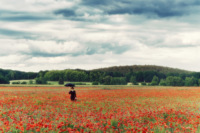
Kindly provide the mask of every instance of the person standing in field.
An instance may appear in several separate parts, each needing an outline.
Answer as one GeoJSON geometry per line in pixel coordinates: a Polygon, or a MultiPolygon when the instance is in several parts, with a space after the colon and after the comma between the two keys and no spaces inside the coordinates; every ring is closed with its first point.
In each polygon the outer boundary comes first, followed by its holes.
{"type": "Polygon", "coordinates": [[[71,96],[70,97],[71,101],[76,101],[76,90],[75,92],[74,87],[71,87],[71,91],[70,89],[69,93],[71,96]]]}

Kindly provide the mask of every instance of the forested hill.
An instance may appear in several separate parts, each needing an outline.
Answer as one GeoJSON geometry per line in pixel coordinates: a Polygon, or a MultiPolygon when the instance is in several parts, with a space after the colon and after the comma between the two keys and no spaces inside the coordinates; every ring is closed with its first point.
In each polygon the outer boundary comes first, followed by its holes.
{"type": "Polygon", "coordinates": [[[25,72],[13,70],[10,70],[0,69],[0,84],[4,84],[9,83],[9,80],[13,80],[28,79],[33,79],[37,77],[38,73],[32,72],[25,72]]]}
{"type": "Polygon", "coordinates": [[[35,79],[36,84],[47,84],[47,81],[59,81],[59,85],[64,83],[64,81],[77,82],[92,82],[95,86],[95,84],[114,85],[125,85],[130,82],[134,84],[141,83],[145,84],[147,83],[151,83],[151,85],[162,85],[181,86],[186,85],[186,86],[190,85],[194,86],[199,85],[200,87],[200,72],[195,72],[178,69],[166,67],[150,65],[134,65],[132,66],[117,66],[106,68],[97,69],[91,70],[69,69],[63,70],[55,70],[41,71],[37,73],[31,72],[23,72],[19,71],[7,70],[0,69],[0,84],[10,83],[9,82],[10,80],[27,79],[35,79]]]}
{"type": "Polygon", "coordinates": [[[193,72],[191,71],[183,70],[175,68],[165,67],[161,66],[149,65],[133,65],[131,66],[117,66],[105,68],[95,69],[93,71],[111,72],[117,72],[127,74],[125,73],[136,72],[144,71],[142,72],[149,71],[153,71],[166,74],[169,73],[176,73],[180,74],[182,73],[186,73],[188,74],[193,72]]]}

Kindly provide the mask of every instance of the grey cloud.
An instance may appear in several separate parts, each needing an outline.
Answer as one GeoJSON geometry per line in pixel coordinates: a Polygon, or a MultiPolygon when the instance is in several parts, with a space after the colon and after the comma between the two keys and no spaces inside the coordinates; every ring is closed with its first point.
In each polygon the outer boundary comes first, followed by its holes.
{"type": "Polygon", "coordinates": [[[104,5],[102,6],[107,5],[113,2],[113,0],[82,0],[82,4],[84,5],[91,6],[99,6],[104,5]]]}
{"type": "Polygon", "coordinates": [[[53,12],[57,15],[63,15],[65,17],[75,16],[76,14],[74,10],[68,9],[60,9],[53,12]]]}
{"type": "Polygon", "coordinates": [[[141,0],[122,0],[124,1],[112,0],[107,1],[105,0],[101,1],[95,0],[83,0],[82,3],[83,5],[97,7],[104,11],[105,13],[110,14],[133,14],[144,15],[150,17],[158,17],[162,18],[169,17],[181,16],[186,15],[191,13],[195,13],[195,10],[194,12],[193,7],[196,7],[200,5],[200,2],[196,0],[191,1],[179,0],[154,0],[143,1],[141,0]]]}
{"type": "Polygon", "coordinates": [[[85,22],[83,21],[88,21],[90,20],[85,20],[87,19],[83,18],[83,14],[78,14],[76,13],[76,9],[72,10],[73,9],[57,9],[59,10],[55,10],[53,13],[56,15],[61,15],[65,18],[64,19],[75,21],[78,21],[83,22],[81,21],[85,22]]]}
{"type": "Polygon", "coordinates": [[[111,51],[116,54],[121,54],[129,50],[130,48],[130,46],[128,45],[123,45],[121,46],[117,44],[113,45],[107,44],[105,44],[101,46],[101,50],[102,49],[106,51],[111,51]]]}
{"type": "Polygon", "coordinates": [[[108,14],[134,14],[145,15],[149,17],[159,17],[163,18],[168,17],[178,16],[182,16],[188,13],[189,12],[185,12],[179,9],[175,9],[171,8],[171,9],[167,7],[158,6],[158,8],[150,7],[129,7],[125,9],[123,8],[116,9],[108,11],[108,14]]]}
{"type": "Polygon", "coordinates": [[[92,43],[92,46],[91,43],[86,43],[88,44],[82,44],[85,45],[85,48],[81,49],[83,50],[75,51],[69,51],[63,52],[65,51],[59,52],[54,52],[46,51],[46,50],[39,47],[35,47],[34,45],[29,44],[28,48],[29,50],[19,52],[21,53],[19,54],[26,55],[32,57],[56,57],[67,56],[76,57],[84,55],[93,55],[97,54],[101,55],[102,54],[106,54],[108,52],[112,52],[117,55],[121,54],[129,50],[131,46],[129,45],[121,45],[123,46],[116,44],[106,44],[96,43],[92,43]]]}
{"type": "Polygon", "coordinates": [[[108,52],[113,52],[115,54],[121,54],[129,50],[130,49],[130,45],[124,45],[120,46],[117,44],[113,45],[109,44],[100,44],[96,43],[95,46],[97,47],[88,47],[86,51],[87,56],[88,55],[99,54],[104,54],[108,52]]]}
{"type": "Polygon", "coordinates": [[[32,51],[31,53],[23,52],[22,53],[22,54],[27,55],[29,55],[35,57],[55,57],[64,56],[67,54],[61,53],[50,53],[39,51],[32,51]]]}
{"type": "MultiPolygon", "coordinates": [[[[98,22],[96,21],[100,22],[103,20],[101,19],[102,20],[97,19],[99,20],[95,19],[91,19],[90,17],[86,18],[84,17],[84,13],[86,13],[90,15],[91,16],[97,15],[95,14],[97,13],[93,12],[93,10],[88,8],[86,12],[84,9],[75,9],[77,8],[71,9],[67,9],[67,8],[65,9],[60,9],[53,11],[54,15],[62,15],[64,19],[70,20],[73,21],[88,22],[98,22]]],[[[99,17],[102,18],[102,17],[103,16],[99,17]]],[[[102,13],[101,15],[103,15],[102,13]]]]}
{"type": "Polygon", "coordinates": [[[0,20],[5,21],[14,21],[12,22],[23,21],[23,22],[26,21],[42,21],[47,20],[51,20],[53,19],[49,17],[37,16],[29,16],[23,15],[25,16],[14,16],[0,17],[0,20]]]}
{"type": "Polygon", "coordinates": [[[40,13],[24,12],[14,11],[0,10],[0,20],[3,21],[9,21],[13,22],[20,21],[24,22],[25,21],[38,21],[51,20],[56,18],[54,18],[49,14],[51,13],[40,13]]]}
{"type": "Polygon", "coordinates": [[[56,57],[68,55],[65,53],[52,53],[44,51],[39,48],[37,48],[31,45],[29,45],[29,51],[21,51],[20,54],[29,56],[34,57],[56,57]]]}
{"type": "Polygon", "coordinates": [[[25,39],[35,39],[39,36],[38,35],[28,32],[13,30],[0,28],[0,35],[8,36],[16,39],[22,39],[20,38],[25,39]]]}

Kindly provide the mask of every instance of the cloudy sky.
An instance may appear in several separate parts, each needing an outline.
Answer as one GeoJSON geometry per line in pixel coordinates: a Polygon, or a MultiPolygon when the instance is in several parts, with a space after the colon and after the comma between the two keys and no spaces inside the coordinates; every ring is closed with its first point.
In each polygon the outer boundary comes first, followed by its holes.
{"type": "Polygon", "coordinates": [[[0,68],[27,71],[34,71],[58,69],[59,70],[72,68],[91,69],[111,66],[132,65],[155,65],[172,67],[195,71],[200,71],[200,23],[200,0],[108,0],[18,0],[0,0],[0,68]]]}

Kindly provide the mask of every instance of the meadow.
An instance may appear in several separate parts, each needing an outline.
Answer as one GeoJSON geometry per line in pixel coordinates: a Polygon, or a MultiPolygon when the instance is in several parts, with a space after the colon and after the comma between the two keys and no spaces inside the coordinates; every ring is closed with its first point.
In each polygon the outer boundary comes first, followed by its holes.
{"type": "Polygon", "coordinates": [[[170,133],[181,132],[187,133],[194,132],[200,132],[199,122],[200,124],[200,89],[197,87],[129,87],[122,86],[86,87],[76,87],[78,99],[76,102],[71,102],[68,94],[69,88],[63,87],[0,87],[0,132],[25,133],[62,133],[88,132],[107,133],[120,132],[163,133],[172,132],[170,133]]]}

